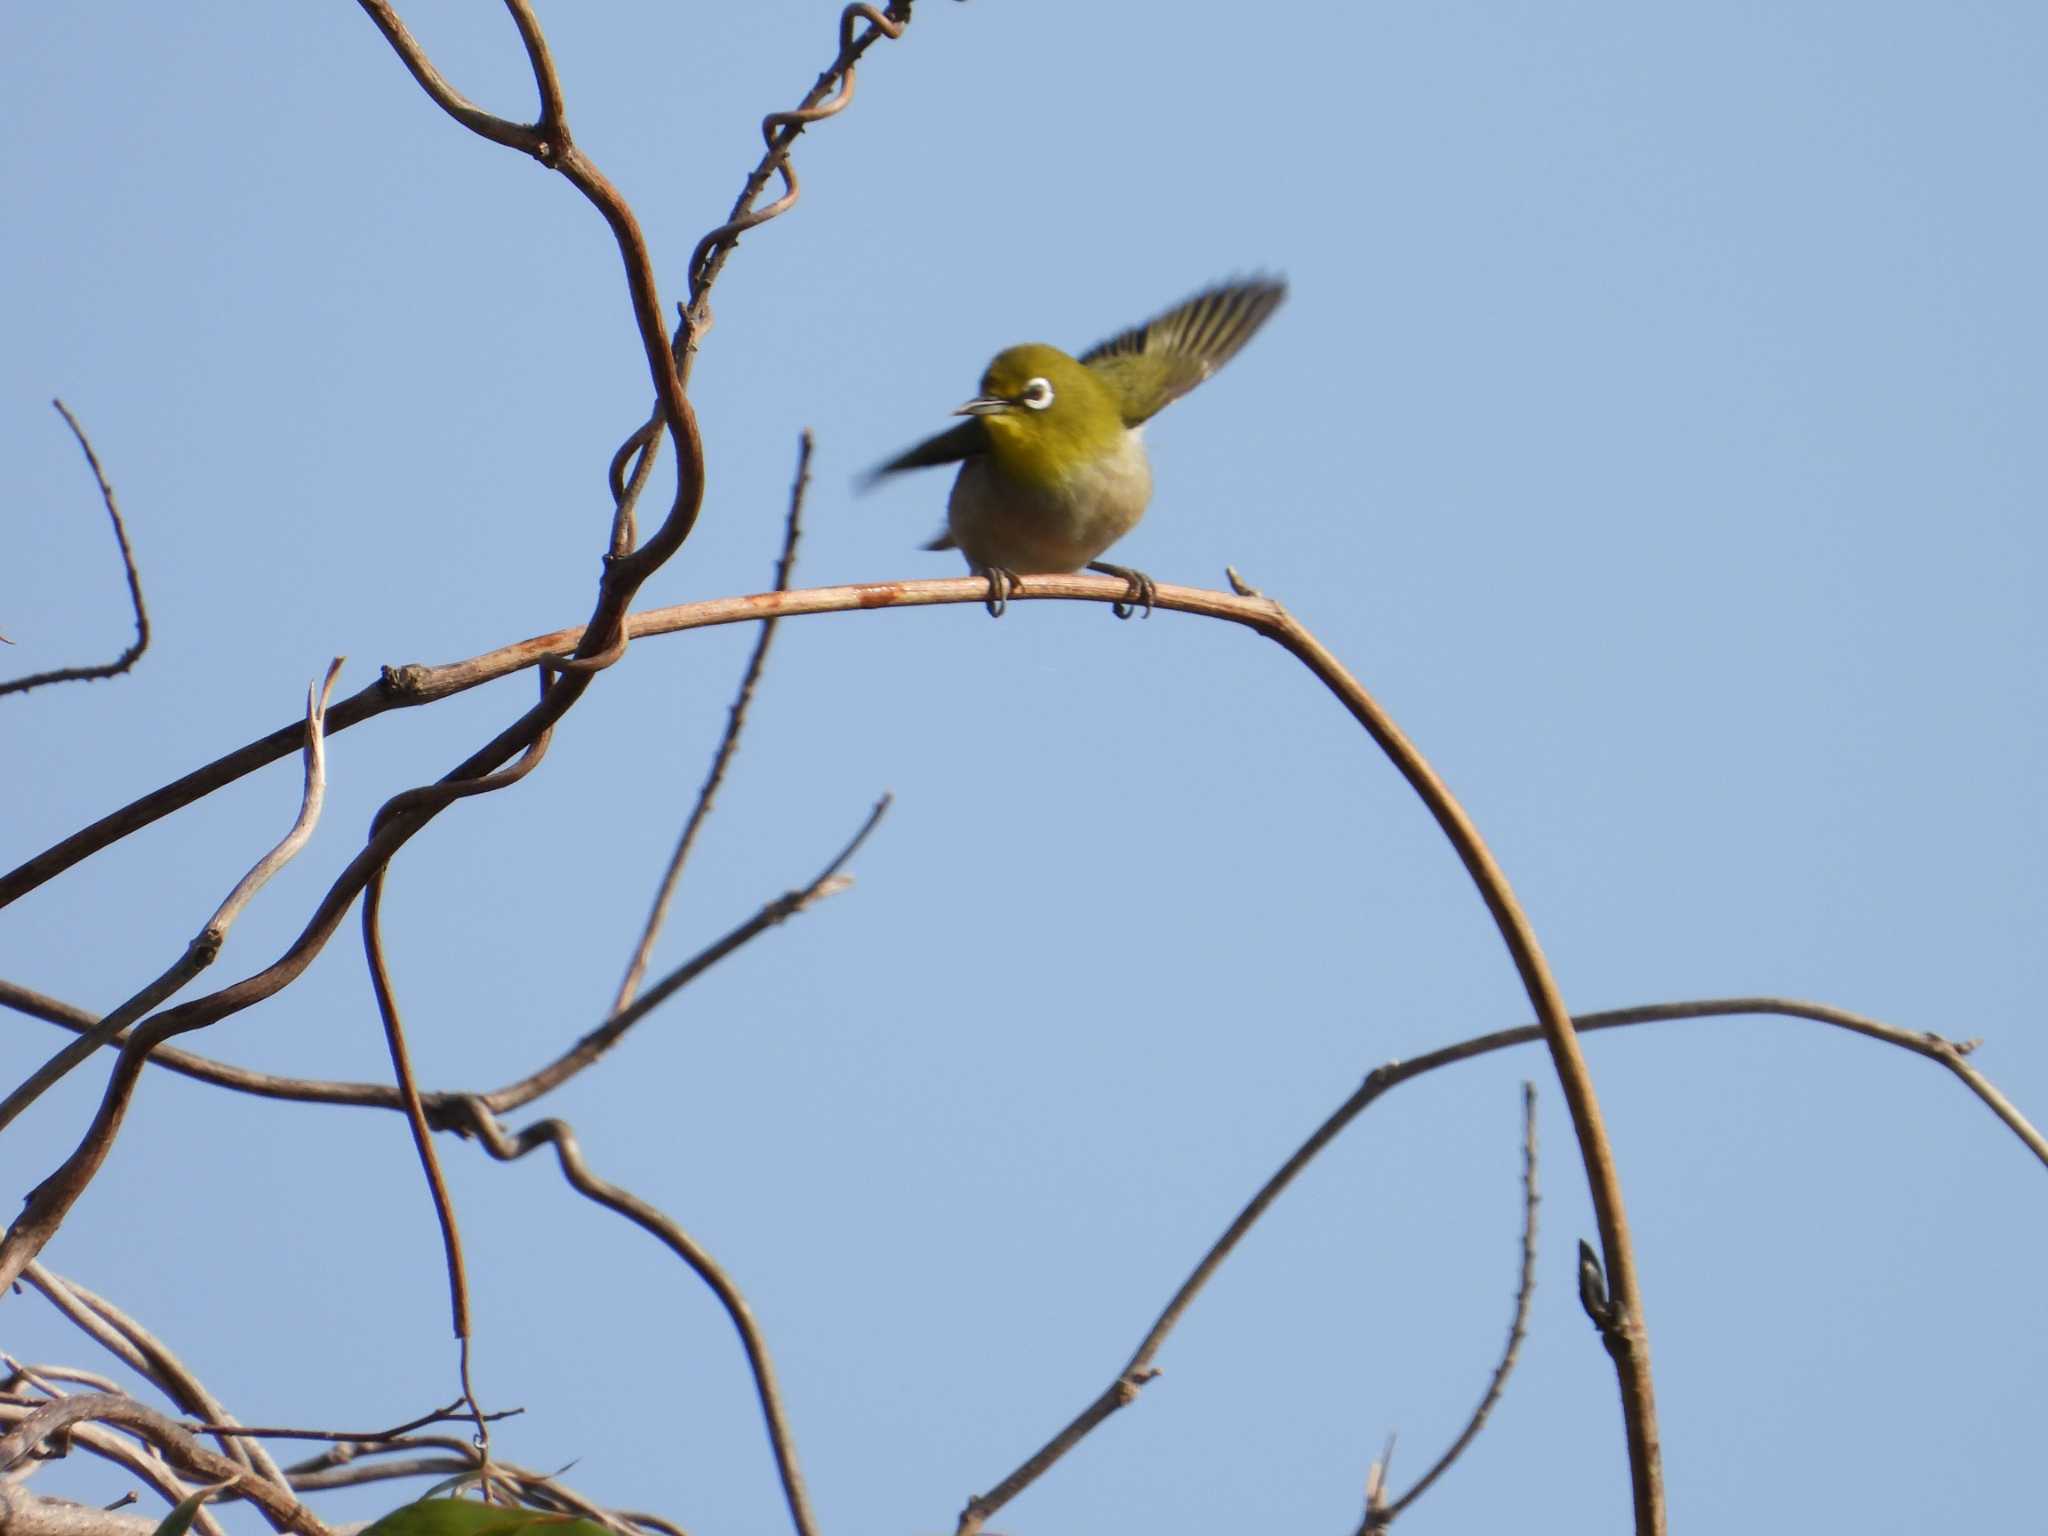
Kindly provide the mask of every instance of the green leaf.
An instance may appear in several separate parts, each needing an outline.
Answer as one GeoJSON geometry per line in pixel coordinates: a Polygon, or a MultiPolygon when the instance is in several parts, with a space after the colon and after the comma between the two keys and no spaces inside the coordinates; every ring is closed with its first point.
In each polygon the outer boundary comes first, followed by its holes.
{"type": "Polygon", "coordinates": [[[362,1536],[613,1536],[601,1524],[567,1514],[490,1504],[463,1498],[428,1498],[406,1504],[380,1518],[365,1530],[362,1536]]]}
{"type": "Polygon", "coordinates": [[[156,1528],[152,1536],[186,1536],[200,1507],[210,1498],[233,1484],[238,1479],[231,1479],[195,1490],[177,1503],[156,1528]]]}

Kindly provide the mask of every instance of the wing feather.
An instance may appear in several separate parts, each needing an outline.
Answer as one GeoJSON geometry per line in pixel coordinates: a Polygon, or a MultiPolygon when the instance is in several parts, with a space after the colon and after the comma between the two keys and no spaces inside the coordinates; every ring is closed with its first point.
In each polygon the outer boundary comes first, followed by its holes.
{"type": "Polygon", "coordinates": [[[1128,329],[1091,348],[1078,359],[1106,381],[1120,398],[1126,426],[1138,425],[1204,381],[1240,350],[1285,299],[1287,288],[1283,279],[1255,276],[1210,288],[1136,327],[1128,329]]]}

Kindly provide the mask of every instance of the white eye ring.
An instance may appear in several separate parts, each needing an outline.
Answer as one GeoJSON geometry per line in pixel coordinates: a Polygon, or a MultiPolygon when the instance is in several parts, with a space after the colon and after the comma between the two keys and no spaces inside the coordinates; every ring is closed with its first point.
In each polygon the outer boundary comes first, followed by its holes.
{"type": "Polygon", "coordinates": [[[1018,398],[1023,405],[1033,410],[1043,411],[1053,403],[1054,391],[1049,381],[1042,377],[1035,377],[1028,381],[1018,398]]]}

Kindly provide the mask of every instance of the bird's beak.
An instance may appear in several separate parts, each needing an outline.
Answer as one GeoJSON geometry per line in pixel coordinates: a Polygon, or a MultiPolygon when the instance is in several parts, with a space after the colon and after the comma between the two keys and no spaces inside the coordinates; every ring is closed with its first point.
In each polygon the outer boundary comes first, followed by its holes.
{"type": "Polygon", "coordinates": [[[955,410],[952,414],[961,415],[982,416],[1006,412],[1012,408],[1011,402],[1004,398],[993,396],[980,396],[966,402],[955,410]]]}

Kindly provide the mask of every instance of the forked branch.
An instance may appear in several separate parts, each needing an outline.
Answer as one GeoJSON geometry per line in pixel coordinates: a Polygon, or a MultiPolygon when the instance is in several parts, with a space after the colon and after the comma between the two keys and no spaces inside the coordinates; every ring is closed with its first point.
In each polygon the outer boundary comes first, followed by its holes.
{"type": "Polygon", "coordinates": [[[135,621],[136,638],[113,662],[94,666],[60,668],[0,682],[0,696],[25,692],[37,687],[69,681],[103,679],[127,672],[149,647],[150,625],[142,594],[137,566],[113,487],[83,427],[60,398],[51,403],[65,421],[82,449],[96,482],[119,549],[135,621]]]}

